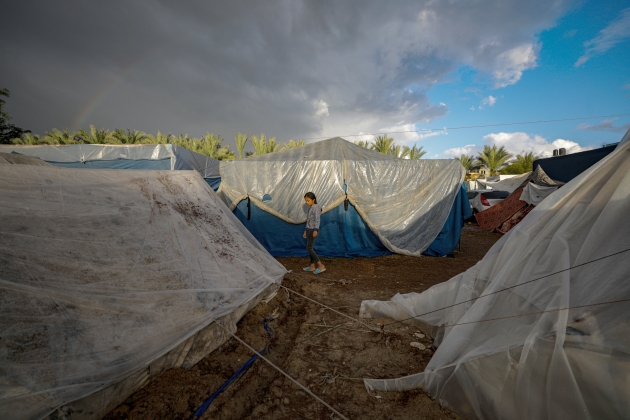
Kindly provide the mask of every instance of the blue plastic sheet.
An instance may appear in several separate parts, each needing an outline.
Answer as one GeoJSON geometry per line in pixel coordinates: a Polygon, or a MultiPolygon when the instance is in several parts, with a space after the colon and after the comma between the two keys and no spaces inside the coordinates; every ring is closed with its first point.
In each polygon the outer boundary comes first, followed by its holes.
{"type": "Polygon", "coordinates": [[[470,206],[465,186],[463,184],[454,202],[448,217],[441,231],[433,242],[424,253],[424,255],[439,257],[450,254],[456,247],[459,242],[464,221],[472,216],[472,212],[470,206]]]}
{"type": "Polygon", "coordinates": [[[219,189],[221,182],[221,177],[211,177],[207,178],[204,178],[204,179],[208,184],[215,192],[219,189]]]}
{"type": "MultiPolygon", "coordinates": [[[[348,205],[348,211],[344,211],[343,204],[321,215],[320,223],[320,233],[314,244],[314,249],[318,255],[330,257],[355,257],[360,256],[371,257],[392,254],[368,227],[352,205],[348,205]]],[[[234,210],[235,215],[266,249],[274,257],[307,256],[306,248],[306,240],[302,237],[305,227],[305,223],[299,225],[288,223],[251,204],[251,218],[247,221],[247,200],[242,200],[234,210]]]]}
{"type": "MultiPolygon", "coordinates": [[[[329,257],[371,257],[392,254],[372,231],[350,203],[346,212],[343,204],[321,215],[320,233],[315,242],[314,249],[318,255],[329,257]]],[[[290,224],[251,204],[250,220],[247,219],[247,200],[242,200],[233,211],[243,224],[274,257],[307,256],[306,241],[302,236],[306,224],[290,224]]],[[[463,185],[458,194],[445,224],[438,236],[424,254],[434,256],[443,256],[451,253],[458,244],[464,220],[472,216],[465,188],[463,185]]]]}
{"type": "Polygon", "coordinates": [[[82,162],[60,162],[48,161],[51,165],[68,168],[106,169],[124,169],[147,170],[171,170],[171,158],[156,160],[145,159],[135,160],[127,159],[105,160],[94,160],[82,162]]]}

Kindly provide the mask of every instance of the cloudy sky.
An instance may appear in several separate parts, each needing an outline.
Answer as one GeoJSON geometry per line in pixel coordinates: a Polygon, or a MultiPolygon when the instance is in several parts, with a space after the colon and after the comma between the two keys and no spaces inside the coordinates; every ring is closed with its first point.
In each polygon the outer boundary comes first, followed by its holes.
{"type": "Polygon", "coordinates": [[[301,138],[309,142],[338,135],[350,140],[372,139],[372,133],[388,133],[400,144],[423,146],[429,157],[444,158],[466,153],[474,154],[485,144],[503,145],[511,152],[549,153],[558,146],[577,151],[619,141],[630,125],[630,9],[627,1],[530,0],[428,1],[195,1],[175,2],[163,0],[41,1],[2,0],[4,34],[0,39],[0,86],[12,91],[6,107],[15,124],[41,135],[53,128],[118,128],[199,136],[207,132],[219,134],[233,146],[236,132],[272,136],[281,142],[301,138]],[[536,124],[510,124],[535,121],[550,121],[536,124]]]}

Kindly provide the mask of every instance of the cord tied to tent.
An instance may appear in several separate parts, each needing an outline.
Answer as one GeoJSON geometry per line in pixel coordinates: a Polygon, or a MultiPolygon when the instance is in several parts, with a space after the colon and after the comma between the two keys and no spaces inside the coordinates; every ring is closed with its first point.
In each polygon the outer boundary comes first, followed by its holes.
{"type": "MultiPolygon", "coordinates": [[[[269,342],[261,351],[253,356],[238,369],[234,373],[231,377],[208,398],[195,412],[191,417],[190,420],[195,420],[200,418],[205,412],[216,398],[233,382],[238,380],[253,364],[262,354],[266,354],[269,348],[269,342]]],[[[270,339],[274,337],[273,330],[269,327],[268,323],[277,319],[272,317],[268,317],[263,320],[263,327],[268,334],[270,339]]]]}

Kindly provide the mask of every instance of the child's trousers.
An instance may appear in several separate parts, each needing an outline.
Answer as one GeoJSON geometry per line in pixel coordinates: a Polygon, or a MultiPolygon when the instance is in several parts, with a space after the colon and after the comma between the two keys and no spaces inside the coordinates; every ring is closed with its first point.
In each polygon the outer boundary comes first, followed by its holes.
{"type": "Polygon", "coordinates": [[[316,238],[313,235],[314,230],[308,229],[306,231],[307,240],[307,244],[306,249],[309,254],[311,262],[311,264],[315,264],[319,262],[319,258],[315,252],[313,247],[316,238]]]}

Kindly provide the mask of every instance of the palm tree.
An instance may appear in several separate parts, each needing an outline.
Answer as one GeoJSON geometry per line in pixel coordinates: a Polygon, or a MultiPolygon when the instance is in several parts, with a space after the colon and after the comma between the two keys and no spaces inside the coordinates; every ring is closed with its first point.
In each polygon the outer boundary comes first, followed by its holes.
{"type": "Polygon", "coordinates": [[[43,140],[45,142],[48,144],[74,144],[78,143],[76,138],[76,134],[70,134],[67,128],[62,132],[55,128],[51,132],[47,132],[43,140]]]}
{"type": "Polygon", "coordinates": [[[169,144],[173,142],[174,136],[170,133],[166,134],[162,134],[159,130],[156,137],[150,134],[147,134],[145,138],[142,140],[142,144],[169,144]]]}
{"type": "Polygon", "coordinates": [[[533,162],[540,157],[532,152],[521,154],[517,154],[515,159],[516,163],[520,165],[523,168],[524,172],[529,172],[533,170],[533,162]]]}
{"type": "Polygon", "coordinates": [[[278,142],[277,144],[276,141],[275,137],[269,139],[268,138],[266,147],[267,149],[267,153],[272,153],[277,151],[280,150],[281,146],[278,142]]]}
{"type": "Polygon", "coordinates": [[[458,158],[458,157],[454,158],[459,161],[466,170],[468,172],[472,170],[477,169],[477,162],[474,157],[473,155],[467,155],[463,154],[458,158]]]}
{"type": "Polygon", "coordinates": [[[409,147],[405,146],[396,145],[392,145],[390,149],[390,155],[403,159],[408,156],[410,149],[409,147]]]}
{"type": "Polygon", "coordinates": [[[298,147],[304,146],[305,144],[304,140],[300,139],[298,140],[291,140],[287,143],[286,143],[282,146],[282,150],[298,147]]]}
{"type": "Polygon", "coordinates": [[[243,153],[245,145],[248,140],[248,138],[247,134],[244,134],[240,132],[236,134],[235,139],[236,147],[238,152],[239,158],[240,159],[244,158],[243,157],[243,153]]]}
{"type": "Polygon", "coordinates": [[[487,167],[490,175],[496,175],[506,166],[508,161],[512,158],[512,155],[505,150],[504,145],[499,148],[495,145],[491,147],[486,145],[483,151],[478,153],[477,162],[479,166],[483,165],[487,167]]]}
{"type": "Polygon", "coordinates": [[[407,156],[408,156],[410,160],[418,160],[422,158],[427,152],[423,150],[423,146],[417,147],[415,143],[412,148],[407,148],[409,147],[405,146],[406,149],[408,149],[407,156]]]}
{"type": "Polygon", "coordinates": [[[142,144],[150,138],[144,132],[140,132],[134,129],[132,132],[129,128],[126,132],[121,129],[116,129],[112,135],[119,143],[124,144],[142,144]]]}
{"type": "Polygon", "coordinates": [[[33,134],[29,132],[30,133],[21,134],[23,135],[19,138],[14,138],[13,140],[13,144],[22,145],[36,145],[47,144],[45,140],[38,135],[37,134],[33,134]]]}
{"type": "Polygon", "coordinates": [[[374,142],[370,148],[375,151],[385,154],[390,154],[394,139],[389,137],[386,134],[381,136],[377,136],[374,142]]]}
{"type": "Polygon", "coordinates": [[[207,132],[200,140],[194,139],[195,145],[199,144],[198,148],[197,152],[218,160],[231,160],[235,158],[235,152],[229,150],[229,146],[222,146],[223,140],[219,135],[217,135],[207,132]]]}
{"type": "Polygon", "coordinates": [[[260,136],[253,135],[250,140],[254,149],[254,155],[262,155],[267,153],[267,140],[265,135],[261,134],[260,136]]]}
{"type": "Polygon", "coordinates": [[[81,140],[82,142],[90,144],[115,144],[119,143],[117,139],[113,136],[111,132],[105,129],[98,130],[92,125],[90,125],[90,130],[88,133],[85,129],[80,129],[78,135],[77,133],[76,138],[81,140]]]}
{"type": "Polygon", "coordinates": [[[369,142],[367,140],[365,141],[361,141],[355,142],[355,144],[361,147],[368,148],[372,148],[369,142]]]}
{"type": "Polygon", "coordinates": [[[251,135],[251,141],[254,148],[254,155],[263,155],[268,153],[272,153],[280,150],[281,146],[278,142],[277,144],[275,137],[267,139],[265,135],[261,134],[260,136],[251,135]]]}

